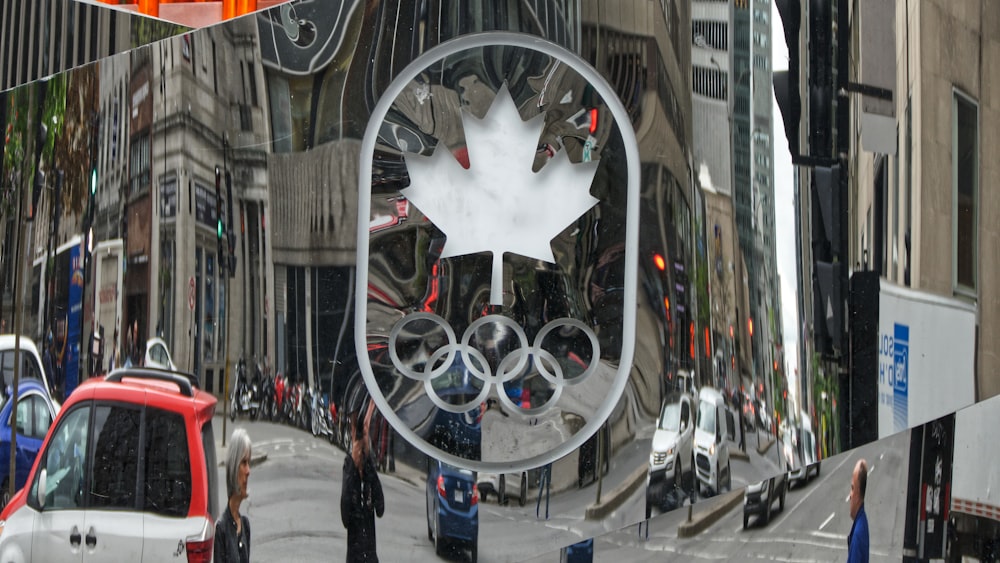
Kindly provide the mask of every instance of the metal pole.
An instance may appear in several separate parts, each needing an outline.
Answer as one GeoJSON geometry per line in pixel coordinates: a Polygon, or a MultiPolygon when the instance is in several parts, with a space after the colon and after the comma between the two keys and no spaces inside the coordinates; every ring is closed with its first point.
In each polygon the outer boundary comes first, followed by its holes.
{"type": "MultiPolygon", "coordinates": [[[[223,335],[225,352],[224,393],[223,399],[224,403],[222,447],[226,447],[226,440],[229,398],[230,375],[229,338],[228,332],[229,324],[230,308],[227,303],[225,317],[225,331],[223,335]]],[[[222,301],[228,301],[229,297],[230,283],[230,278],[227,272],[225,275],[225,295],[222,301]]]]}
{"type": "MultiPolygon", "coordinates": [[[[21,333],[23,329],[23,301],[22,297],[25,262],[23,258],[26,239],[26,223],[23,219],[25,201],[23,195],[24,189],[18,189],[18,231],[16,247],[16,276],[14,282],[14,335],[15,333],[13,383],[11,412],[17,414],[18,391],[21,367],[21,333]]],[[[17,442],[16,423],[11,428],[9,476],[8,489],[11,498],[16,492],[15,482],[17,442]]]]}
{"type": "Polygon", "coordinates": [[[598,429],[597,444],[596,466],[594,470],[597,476],[596,504],[600,504],[601,500],[603,476],[602,467],[603,463],[604,427],[603,425],[598,429]]]}

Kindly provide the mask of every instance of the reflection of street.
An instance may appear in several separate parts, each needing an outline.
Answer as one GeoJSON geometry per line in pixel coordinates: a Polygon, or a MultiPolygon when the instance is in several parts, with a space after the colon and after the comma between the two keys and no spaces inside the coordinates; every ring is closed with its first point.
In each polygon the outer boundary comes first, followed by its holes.
{"type": "MultiPolygon", "coordinates": [[[[328,442],[286,425],[240,420],[235,423],[247,429],[253,443],[254,458],[265,454],[267,460],[252,468],[249,487],[250,497],[245,505],[253,531],[252,559],[305,561],[341,559],[346,552],[346,532],[341,523],[339,505],[344,452],[328,442]]],[[[594,504],[597,483],[552,495],[549,520],[535,517],[536,486],[533,481],[528,502],[522,507],[514,500],[505,506],[499,506],[492,495],[489,501],[480,500],[479,512],[480,526],[478,560],[485,563],[522,560],[577,541],[586,533],[588,537],[619,528],[634,519],[623,521],[610,517],[602,521],[586,521],[580,507],[594,504]]],[[[426,520],[424,469],[401,461],[396,464],[397,471],[380,474],[385,497],[385,515],[375,521],[379,558],[383,561],[439,561],[423,524],[426,520]]],[[[648,451],[648,441],[623,453],[632,467],[645,462],[648,451]]],[[[444,561],[467,561],[467,551],[446,551],[444,561]]],[[[224,469],[219,466],[220,503],[224,502],[224,469]]],[[[614,459],[611,472],[627,470],[620,459],[614,459]]],[[[216,433],[220,435],[221,419],[216,417],[216,433]]]]}
{"type": "Polygon", "coordinates": [[[870,469],[865,509],[869,517],[872,561],[900,560],[902,545],[909,433],[904,433],[823,461],[820,477],[788,491],[784,510],[773,515],[771,522],[763,527],[752,525],[747,531],[742,528],[742,505],[736,505],[714,524],[693,538],[678,538],[677,529],[687,518],[687,509],[671,512],[651,520],[648,540],[640,537],[634,525],[595,540],[595,560],[732,560],[769,559],[789,561],[832,561],[846,559],[846,538],[852,524],[847,501],[851,474],[856,461],[862,457],[868,460],[870,469]]]}

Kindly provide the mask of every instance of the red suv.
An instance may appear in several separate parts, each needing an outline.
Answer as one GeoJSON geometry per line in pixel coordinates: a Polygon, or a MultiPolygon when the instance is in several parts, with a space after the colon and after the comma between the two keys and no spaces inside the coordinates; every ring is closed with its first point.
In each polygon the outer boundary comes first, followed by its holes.
{"type": "Polygon", "coordinates": [[[211,561],[218,499],[215,442],[212,421],[217,401],[212,395],[198,389],[190,375],[147,368],[118,369],[103,379],[90,379],[78,387],[65,403],[47,435],[24,488],[15,495],[0,515],[0,557],[4,562],[85,560],[108,561],[211,561]]]}

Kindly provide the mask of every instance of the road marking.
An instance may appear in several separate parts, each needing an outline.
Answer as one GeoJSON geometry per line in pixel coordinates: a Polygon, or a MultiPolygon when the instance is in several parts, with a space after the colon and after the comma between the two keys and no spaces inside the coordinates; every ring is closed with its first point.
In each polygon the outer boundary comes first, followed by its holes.
{"type": "Polygon", "coordinates": [[[813,531],[809,533],[816,537],[825,539],[838,540],[843,540],[844,536],[839,534],[824,532],[817,531],[813,531]]]}
{"type": "Polygon", "coordinates": [[[794,505],[794,507],[785,514],[784,510],[781,518],[775,525],[779,527],[789,515],[797,510],[812,494],[818,488],[826,483],[827,480],[849,460],[849,456],[845,455],[841,461],[833,471],[828,471],[822,479],[821,483],[816,484],[811,487],[808,493],[794,505]]]}
{"type": "Polygon", "coordinates": [[[818,529],[821,530],[834,518],[835,513],[831,513],[829,517],[820,525],[818,529]]]}

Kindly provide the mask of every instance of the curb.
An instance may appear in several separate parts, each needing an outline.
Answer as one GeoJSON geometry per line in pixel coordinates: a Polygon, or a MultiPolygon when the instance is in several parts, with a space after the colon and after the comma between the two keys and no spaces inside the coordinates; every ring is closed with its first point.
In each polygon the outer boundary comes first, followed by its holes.
{"type": "Polygon", "coordinates": [[[703,512],[693,515],[692,520],[681,523],[678,527],[677,533],[679,538],[686,538],[693,537],[699,534],[717,521],[743,500],[743,490],[741,490],[732,491],[721,497],[714,499],[718,502],[711,508],[703,512]]]}
{"type": "Polygon", "coordinates": [[[744,461],[749,461],[749,454],[743,451],[738,448],[733,448],[735,449],[730,450],[730,457],[736,459],[744,461]]]}
{"type": "Polygon", "coordinates": [[[760,455],[764,455],[770,448],[774,444],[775,440],[773,438],[769,438],[763,445],[758,446],[757,450],[760,455]]]}
{"type": "Polygon", "coordinates": [[[626,499],[630,497],[637,487],[642,484],[647,473],[647,467],[640,467],[627,477],[625,481],[612,490],[608,492],[607,499],[600,503],[593,504],[586,509],[585,519],[590,520],[602,519],[605,516],[620,506],[626,499]]]}

